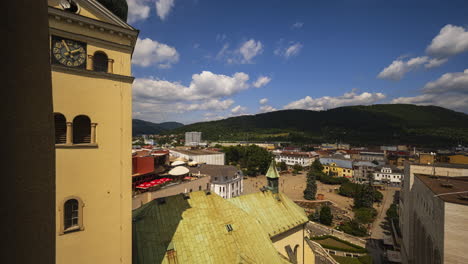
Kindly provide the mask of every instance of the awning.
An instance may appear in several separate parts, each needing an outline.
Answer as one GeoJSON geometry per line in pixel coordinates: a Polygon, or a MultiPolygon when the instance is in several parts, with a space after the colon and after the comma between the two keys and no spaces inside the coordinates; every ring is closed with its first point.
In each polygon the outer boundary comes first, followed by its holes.
{"type": "Polygon", "coordinates": [[[176,167],[169,171],[169,174],[173,176],[179,176],[184,175],[189,173],[189,169],[185,167],[181,166],[177,166],[179,167],[176,167]]]}
{"type": "Polygon", "coordinates": [[[186,163],[183,161],[175,161],[171,163],[171,166],[175,166],[173,167],[183,165],[186,163]]]}

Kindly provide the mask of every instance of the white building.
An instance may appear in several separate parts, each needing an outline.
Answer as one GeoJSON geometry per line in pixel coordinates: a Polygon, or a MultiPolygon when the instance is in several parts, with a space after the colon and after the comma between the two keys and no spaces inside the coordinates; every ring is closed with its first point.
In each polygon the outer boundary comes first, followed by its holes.
{"type": "Polygon", "coordinates": [[[424,264],[429,263],[468,263],[468,243],[466,243],[468,236],[468,165],[454,164],[438,164],[434,165],[418,164],[407,164],[405,168],[405,177],[399,201],[399,223],[402,236],[401,241],[401,249],[402,263],[424,264]]]}
{"type": "Polygon", "coordinates": [[[185,135],[185,146],[196,146],[200,145],[201,142],[202,132],[186,132],[185,135]]]}
{"type": "Polygon", "coordinates": [[[224,165],[225,163],[225,153],[215,151],[205,150],[200,150],[180,149],[171,149],[170,151],[170,155],[176,158],[182,158],[190,161],[194,161],[198,163],[204,163],[214,165],[224,165]]]}
{"type": "Polygon", "coordinates": [[[275,155],[275,162],[285,162],[288,166],[293,166],[297,164],[303,166],[303,167],[310,166],[313,162],[318,156],[316,153],[312,152],[305,152],[285,151],[276,151],[272,153],[275,155]]]}
{"type": "Polygon", "coordinates": [[[374,183],[380,184],[381,183],[385,183],[394,186],[400,186],[403,180],[403,172],[399,169],[393,166],[382,166],[376,168],[374,174],[373,172],[373,177],[374,183]]]}
{"type": "Polygon", "coordinates": [[[234,166],[228,165],[208,165],[204,164],[197,167],[193,167],[189,168],[191,175],[206,175],[211,177],[210,181],[211,185],[211,191],[226,199],[232,198],[241,195],[243,191],[243,175],[241,170],[234,166]]]}

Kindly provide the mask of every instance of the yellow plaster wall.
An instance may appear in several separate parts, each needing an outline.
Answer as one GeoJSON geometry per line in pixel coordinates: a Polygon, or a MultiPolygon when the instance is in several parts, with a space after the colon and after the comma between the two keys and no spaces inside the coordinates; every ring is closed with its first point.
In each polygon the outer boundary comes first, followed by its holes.
{"type": "MultiPolygon", "coordinates": [[[[97,147],[80,148],[76,146],[56,149],[56,208],[57,212],[56,229],[56,263],[131,263],[131,212],[132,208],[131,185],[131,132],[132,96],[131,83],[100,76],[84,75],[78,72],[52,71],[53,109],[66,117],[67,122],[72,122],[77,115],[87,115],[93,123],[97,123],[96,132],[97,147]],[[84,204],[82,217],[84,230],[71,233],[60,234],[62,202],[69,196],[79,196],[84,204]]],[[[110,59],[114,59],[113,74],[131,76],[131,50],[115,47],[113,44],[131,45],[131,40],[124,35],[113,34],[62,20],[49,17],[49,27],[66,32],[62,35],[54,33],[53,34],[87,43],[87,54],[92,55],[96,50],[104,51],[110,59]]],[[[86,11],[82,8],[80,15],[86,15],[86,11]]],[[[49,1],[49,5],[57,3],[59,1],[49,1]]]]}
{"type": "MultiPolygon", "coordinates": [[[[72,195],[80,197],[84,201],[83,216],[84,231],[75,232],[57,236],[57,263],[120,263],[120,257],[126,263],[131,263],[131,177],[131,121],[131,85],[115,81],[78,76],[66,73],[52,72],[54,112],[59,112],[65,115],[67,121],[72,121],[75,116],[82,114],[89,116],[92,122],[97,122],[96,135],[97,148],[57,148],[56,153],[56,192],[57,210],[61,209],[63,200],[68,196],[72,195]]],[[[60,229],[60,219],[57,219],[57,235],[60,229]]]]}
{"type": "Polygon", "coordinates": [[[272,238],[273,243],[278,252],[279,252],[288,259],[288,255],[285,248],[288,244],[293,251],[296,245],[299,245],[297,252],[297,258],[298,264],[315,264],[315,258],[313,252],[304,239],[304,229],[302,225],[299,226],[272,238]]]}
{"type": "Polygon", "coordinates": [[[351,178],[353,175],[353,171],[354,170],[345,168],[337,167],[336,165],[330,164],[332,165],[323,165],[324,167],[323,171],[324,173],[328,173],[329,171],[333,174],[335,174],[339,177],[344,177],[351,178]]]}

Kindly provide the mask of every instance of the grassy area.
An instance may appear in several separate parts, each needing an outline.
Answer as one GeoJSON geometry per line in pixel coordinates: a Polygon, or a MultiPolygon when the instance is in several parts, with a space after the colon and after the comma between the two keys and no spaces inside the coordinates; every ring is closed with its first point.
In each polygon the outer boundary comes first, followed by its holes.
{"type": "Polygon", "coordinates": [[[367,253],[367,250],[364,248],[353,244],[347,241],[342,240],[336,237],[330,235],[326,235],[324,236],[314,237],[310,239],[318,243],[323,247],[327,249],[335,250],[353,253],[367,253]]]}
{"type": "Polygon", "coordinates": [[[332,255],[332,256],[335,260],[341,264],[372,264],[372,260],[371,256],[367,255],[357,258],[348,257],[338,256],[332,255]]]}

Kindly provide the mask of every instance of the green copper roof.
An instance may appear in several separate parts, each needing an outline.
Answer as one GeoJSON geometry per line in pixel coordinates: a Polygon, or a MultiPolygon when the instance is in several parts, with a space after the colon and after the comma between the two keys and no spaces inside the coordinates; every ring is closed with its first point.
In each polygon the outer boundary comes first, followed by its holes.
{"type": "Polygon", "coordinates": [[[260,192],[244,195],[229,199],[228,201],[232,203],[255,218],[261,225],[264,230],[272,237],[299,225],[308,222],[308,219],[303,209],[296,204],[284,194],[281,193],[275,194],[269,191],[260,192]]]}
{"type": "Polygon", "coordinates": [[[274,160],[272,160],[270,164],[269,168],[266,174],[266,177],[269,178],[278,178],[280,177],[274,160]]]}
{"type": "Polygon", "coordinates": [[[133,264],[148,263],[281,263],[288,263],[276,250],[269,237],[255,217],[228,201],[213,193],[208,195],[203,192],[194,192],[189,194],[190,198],[186,199],[183,195],[172,196],[152,201],[133,211],[133,264]]]}

